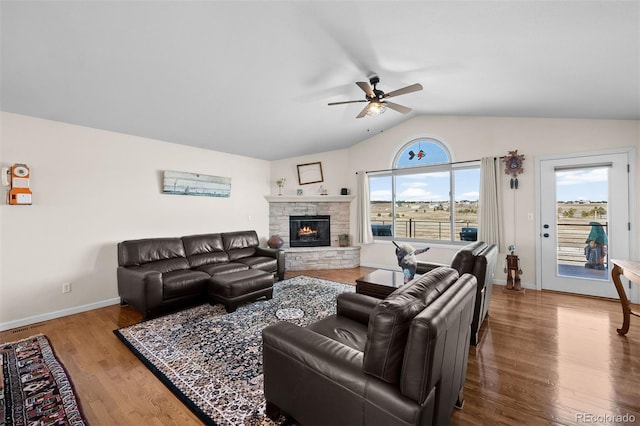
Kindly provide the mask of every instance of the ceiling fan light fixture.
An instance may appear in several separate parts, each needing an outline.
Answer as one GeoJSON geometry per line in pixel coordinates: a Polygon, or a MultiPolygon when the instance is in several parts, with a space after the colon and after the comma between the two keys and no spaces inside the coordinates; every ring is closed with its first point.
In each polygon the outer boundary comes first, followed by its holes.
{"type": "Polygon", "coordinates": [[[383,113],[386,111],[386,107],[383,103],[374,101],[372,101],[369,106],[368,110],[367,111],[367,115],[371,116],[372,115],[378,115],[383,113]]]}
{"type": "Polygon", "coordinates": [[[423,89],[422,85],[417,83],[386,93],[376,88],[380,80],[377,76],[371,76],[369,83],[361,81],[355,83],[365,94],[365,99],[345,101],[335,102],[331,102],[327,105],[338,105],[365,102],[369,102],[360,112],[355,118],[358,119],[368,116],[378,115],[383,113],[389,108],[399,113],[406,114],[413,110],[408,107],[392,102],[385,100],[393,97],[415,92],[423,89]]]}

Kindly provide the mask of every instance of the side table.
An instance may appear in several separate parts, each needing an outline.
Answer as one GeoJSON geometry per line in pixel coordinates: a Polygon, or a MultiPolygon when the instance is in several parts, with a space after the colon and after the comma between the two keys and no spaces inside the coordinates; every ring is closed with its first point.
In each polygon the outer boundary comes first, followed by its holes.
{"type": "Polygon", "coordinates": [[[404,285],[404,272],[379,269],[357,279],[356,280],[356,292],[382,299],[386,298],[390,294],[398,288],[404,285]]]}
{"type": "Polygon", "coordinates": [[[627,297],[623,286],[620,280],[620,275],[624,276],[632,282],[636,284],[640,284],[640,262],[636,261],[612,259],[611,262],[614,265],[611,272],[612,278],[620,299],[622,305],[623,315],[623,323],[622,328],[617,329],[618,334],[624,335],[628,332],[630,324],[630,315],[640,317],[640,313],[632,311],[630,301],[627,297]]]}

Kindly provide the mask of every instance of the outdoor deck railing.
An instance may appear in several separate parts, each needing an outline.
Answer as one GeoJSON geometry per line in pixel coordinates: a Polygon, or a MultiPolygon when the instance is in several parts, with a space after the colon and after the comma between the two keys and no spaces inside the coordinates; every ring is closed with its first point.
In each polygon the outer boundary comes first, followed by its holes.
{"type": "MultiPolygon", "coordinates": [[[[589,235],[591,228],[591,224],[563,223],[557,224],[557,259],[559,264],[576,265],[584,265],[586,261],[585,252],[586,241],[589,235]]],[[[608,236],[608,221],[601,225],[608,236]]]]}
{"type": "MultiPolygon", "coordinates": [[[[410,218],[411,219],[398,219],[395,221],[396,227],[395,234],[392,230],[392,236],[399,238],[410,238],[440,240],[450,240],[451,236],[451,222],[439,221],[418,220],[410,218]]],[[[455,223],[454,236],[454,241],[460,241],[460,234],[462,228],[477,227],[477,223],[469,221],[459,221],[455,223]]],[[[393,225],[393,220],[371,220],[371,225],[393,225]]]]}
{"type": "MultiPolygon", "coordinates": [[[[586,261],[584,249],[591,229],[591,224],[569,223],[559,223],[557,227],[557,259],[559,264],[574,265],[583,265],[586,261]]],[[[411,238],[441,240],[450,240],[451,230],[451,222],[408,219],[408,220],[395,220],[396,228],[395,233],[391,230],[391,236],[399,238],[411,238]]],[[[455,222],[454,241],[460,241],[461,228],[470,227],[477,227],[477,223],[469,221],[455,222]]],[[[371,225],[380,225],[393,226],[393,220],[372,220],[371,225]]],[[[602,225],[606,234],[608,234],[608,223],[606,222],[602,225]]]]}

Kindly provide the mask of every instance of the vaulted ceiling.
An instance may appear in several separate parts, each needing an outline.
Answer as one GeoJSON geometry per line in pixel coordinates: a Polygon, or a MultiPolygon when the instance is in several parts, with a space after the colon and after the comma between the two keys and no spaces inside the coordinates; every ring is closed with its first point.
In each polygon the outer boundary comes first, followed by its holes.
{"type": "Polygon", "coordinates": [[[456,115],[640,120],[640,1],[268,1],[1,1],[1,41],[0,108],[5,111],[269,160],[346,148],[417,115],[456,115]],[[414,110],[406,116],[390,109],[382,115],[355,119],[365,103],[329,106],[329,102],[364,99],[364,92],[354,84],[376,74],[382,79],[378,87],[386,92],[418,82],[425,90],[392,99],[414,110]]]}

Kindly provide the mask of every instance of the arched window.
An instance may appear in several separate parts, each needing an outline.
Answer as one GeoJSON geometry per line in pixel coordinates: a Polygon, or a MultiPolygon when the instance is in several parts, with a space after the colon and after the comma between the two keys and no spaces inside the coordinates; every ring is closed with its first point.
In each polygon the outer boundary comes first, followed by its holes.
{"type": "Polygon", "coordinates": [[[443,143],[431,138],[422,138],[413,140],[404,145],[394,156],[392,170],[369,174],[371,221],[374,238],[381,239],[395,239],[449,241],[472,241],[477,239],[477,215],[480,174],[480,162],[452,163],[449,151],[443,143]]]}
{"type": "Polygon", "coordinates": [[[394,160],[393,165],[394,168],[399,168],[421,166],[431,164],[439,164],[452,162],[448,151],[442,143],[433,139],[424,138],[411,141],[399,150],[394,160]]]}

